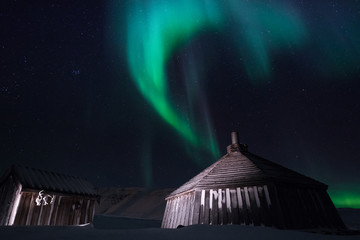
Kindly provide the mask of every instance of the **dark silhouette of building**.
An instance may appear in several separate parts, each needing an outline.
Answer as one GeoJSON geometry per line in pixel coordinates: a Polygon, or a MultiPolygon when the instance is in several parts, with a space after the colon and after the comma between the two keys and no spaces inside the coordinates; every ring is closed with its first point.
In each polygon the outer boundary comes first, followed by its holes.
{"type": "Polygon", "coordinates": [[[95,210],[95,202],[98,198],[92,185],[85,180],[77,177],[45,171],[27,167],[13,165],[7,171],[0,180],[0,225],[78,225],[92,222],[95,210]]]}
{"type": "Polygon", "coordinates": [[[239,224],[260,226],[261,225],[287,229],[324,228],[346,228],[327,193],[327,185],[248,152],[246,144],[239,144],[237,134],[232,132],[232,144],[227,147],[227,154],[173,192],[166,199],[167,203],[162,223],[162,228],[173,228],[195,224],[239,224]]]}

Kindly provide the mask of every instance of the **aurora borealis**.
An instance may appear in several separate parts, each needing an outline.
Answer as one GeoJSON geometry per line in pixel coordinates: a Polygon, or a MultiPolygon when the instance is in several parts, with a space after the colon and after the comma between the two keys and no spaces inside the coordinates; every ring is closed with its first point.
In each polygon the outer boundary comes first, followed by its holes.
{"type": "Polygon", "coordinates": [[[83,176],[98,185],[165,187],[176,187],[222,156],[230,140],[230,131],[239,130],[241,140],[249,145],[249,151],[330,185],[329,193],[337,207],[360,207],[359,170],[360,118],[360,28],[360,4],[357,0],[345,1],[324,0],[318,1],[248,1],[238,0],[216,1],[179,0],[175,1],[154,0],[100,2],[96,1],[81,1],[65,3],[50,1],[45,4],[34,4],[15,2],[1,4],[0,16],[4,23],[1,32],[0,46],[1,56],[0,105],[3,115],[0,126],[2,170],[14,163],[48,169],[56,168],[60,172],[83,176]]]}
{"type": "MultiPolygon", "coordinates": [[[[175,2],[163,1],[138,1],[130,2],[130,8],[128,22],[128,32],[127,47],[128,59],[131,73],[140,91],[162,118],[173,127],[193,146],[208,148],[214,157],[219,157],[219,150],[212,136],[211,132],[206,134],[207,138],[200,138],[201,130],[194,129],[194,123],[187,120],[192,113],[182,113],[176,110],[168,92],[166,70],[167,62],[178,46],[182,46],[193,38],[203,29],[220,29],[225,28],[224,23],[228,17],[233,17],[235,26],[232,30],[234,36],[227,36],[234,39],[236,43],[246,48],[245,55],[246,60],[245,65],[250,80],[255,81],[266,78],[270,76],[270,48],[280,48],[289,45],[297,45],[303,38],[304,27],[294,11],[287,11],[279,5],[269,6],[257,3],[237,1],[228,1],[221,4],[217,1],[198,1],[184,0],[175,2]],[[184,11],[189,14],[190,18],[183,18],[184,11]],[[270,41],[263,37],[263,34],[269,35],[270,41]]],[[[189,68],[184,69],[184,75],[190,77],[189,82],[194,82],[198,79],[197,67],[189,68]]],[[[211,131],[212,126],[205,123],[205,130],[211,131]]],[[[205,117],[209,114],[204,113],[205,117]]]]}

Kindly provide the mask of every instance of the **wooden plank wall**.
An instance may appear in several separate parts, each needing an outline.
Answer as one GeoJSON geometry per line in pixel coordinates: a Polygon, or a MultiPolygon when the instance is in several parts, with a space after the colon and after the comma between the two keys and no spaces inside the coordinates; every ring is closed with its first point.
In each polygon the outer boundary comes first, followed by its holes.
{"type": "Polygon", "coordinates": [[[262,226],[272,226],[283,229],[335,228],[346,228],[343,223],[326,191],[322,189],[299,188],[288,185],[277,186],[271,184],[267,185],[232,188],[202,190],[178,195],[167,200],[167,204],[162,225],[163,228],[175,228],[181,225],[185,226],[193,224],[236,224],[262,226]]]}
{"type": "Polygon", "coordinates": [[[164,228],[175,228],[181,225],[185,226],[193,224],[220,224],[218,225],[228,224],[261,225],[270,226],[274,225],[273,217],[278,215],[274,214],[277,209],[273,207],[273,203],[270,197],[271,195],[267,185],[262,186],[256,186],[232,188],[202,190],[184,194],[168,199],[164,215],[162,226],[164,228]]]}
{"type": "Polygon", "coordinates": [[[192,225],[197,223],[193,222],[195,196],[194,192],[192,192],[190,193],[183,194],[178,197],[169,199],[167,203],[162,224],[162,228],[176,228],[181,225],[184,226],[192,225]]]}
{"type": "Polygon", "coordinates": [[[278,195],[281,208],[284,213],[284,227],[290,229],[313,228],[346,228],[343,223],[326,191],[321,189],[296,188],[292,188],[288,186],[279,186],[275,188],[278,195]]]}
{"type": "Polygon", "coordinates": [[[8,225],[9,223],[10,217],[13,207],[15,201],[17,185],[12,176],[10,176],[1,184],[0,189],[0,226],[3,225],[8,225]]]}
{"type": "Polygon", "coordinates": [[[95,199],[79,196],[67,196],[55,195],[54,202],[53,204],[37,206],[35,200],[38,194],[37,192],[22,192],[21,195],[19,207],[15,218],[14,225],[77,225],[92,222],[95,210],[95,199]]]}

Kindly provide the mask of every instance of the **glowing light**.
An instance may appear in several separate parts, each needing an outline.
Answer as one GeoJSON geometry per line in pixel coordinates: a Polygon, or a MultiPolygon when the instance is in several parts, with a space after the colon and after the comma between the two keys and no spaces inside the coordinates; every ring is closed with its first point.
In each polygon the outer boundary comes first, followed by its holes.
{"type": "Polygon", "coordinates": [[[187,7],[192,5],[192,1],[182,1],[176,2],[170,1],[150,1],[150,3],[145,2],[133,4],[134,10],[131,12],[136,14],[129,16],[128,40],[128,57],[130,69],[134,79],[139,89],[143,95],[152,105],[164,120],[177,130],[183,137],[193,145],[198,146],[202,146],[210,149],[214,155],[218,155],[218,149],[213,139],[205,141],[199,138],[195,130],[187,120],[185,113],[181,114],[173,107],[167,90],[167,86],[165,70],[166,62],[176,46],[187,40],[202,26],[208,22],[216,20],[216,6],[214,3],[210,4],[198,4],[192,7],[187,7]],[[184,11],[191,16],[196,16],[196,19],[183,17],[184,11]],[[215,20],[209,18],[208,14],[214,16],[215,20]]]}
{"type": "MultiPolygon", "coordinates": [[[[251,80],[258,81],[271,75],[270,52],[280,47],[300,44],[305,35],[305,30],[300,19],[294,10],[289,12],[287,6],[274,4],[270,6],[263,4],[235,0],[223,2],[213,0],[205,1],[190,0],[168,1],[157,0],[155,1],[130,1],[128,16],[127,45],[128,62],[131,74],[139,90],[145,98],[159,115],[170,125],[189,143],[193,146],[207,149],[215,157],[219,157],[219,151],[212,128],[208,111],[204,111],[202,120],[196,119],[197,122],[204,123],[203,127],[193,122],[189,116],[194,115],[191,111],[191,106],[176,108],[176,104],[168,89],[168,78],[166,72],[167,62],[172,55],[180,46],[184,46],[196,36],[203,29],[216,29],[216,31],[227,30],[233,33],[232,40],[234,46],[238,46],[239,52],[245,60],[245,67],[251,80]],[[235,20],[233,25],[225,21],[228,17],[235,20]]],[[[196,66],[184,70],[184,76],[188,76],[187,82],[196,80],[200,77],[196,66]]]]}
{"type": "Polygon", "coordinates": [[[334,204],[337,208],[360,208],[360,192],[356,192],[353,190],[336,190],[334,191],[330,191],[329,194],[334,204]]]}
{"type": "Polygon", "coordinates": [[[44,196],[43,193],[44,190],[41,190],[41,192],[40,190],[36,199],[35,198],[36,206],[41,206],[41,204],[45,206],[50,204],[53,204],[54,200],[54,197],[56,196],[52,195],[52,196],[48,194],[44,196]],[[50,202],[47,201],[50,199],[50,202]]]}

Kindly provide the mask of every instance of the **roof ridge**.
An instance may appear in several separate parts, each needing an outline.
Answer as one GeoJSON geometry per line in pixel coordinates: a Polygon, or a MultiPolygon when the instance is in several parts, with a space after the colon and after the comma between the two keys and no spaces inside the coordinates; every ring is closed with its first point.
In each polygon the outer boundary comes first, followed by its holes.
{"type": "Polygon", "coordinates": [[[310,177],[304,175],[300,173],[247,151],[233,151],[226,154],[217,161],[189,180],[171,193],[168,197],[172,197],[191,190],[202,189],[221,188],[232,185],[263,184],[267,182],[291,182],[297,185],[306,185],[314,187],[327,188],[327,185],[310,177]]]}
{"type": "MultiPolygon", "coordinates": [[[[199,178],[199,179],[196,183],[193,188],[195,188],[198,183],[202,180],[208,176],[209,176],[209,174],[213,172],[217,165],[218,165],[225,159],[229,156],[229,153],[228,153],[222,157],[217,161],[204,170],[203,172],[207,169],[211,167],[212,167],[210,171],[209,171],[201,178],[199,178]]],[[[195,177],[199,175],[199,174],[195,176],[195,177]]],[[[191,180],[190,178],[189,182],[191,180]]]]}
{"type": "Polygon", "coordinates": [[[227,153],[214,163],[212,164],[201,172],[193,177],[189,180],[183,184],[169,195],[169,196],[173,196],[190,190],[195,189],[202,185],[202,182],[207,182],[207,181],[212,179],[215,171],[219,168],[216,168],[220,165],[220,168],[224,168],[221,165],[221,164],[225,162],[230,158],[234,157],[235,161],[240,163],[239,157],[247,162],[251,165],[251,168],[254,168],[256,172],[257,171],[261,172],[261,174],[265,175],[265,173],[263,169],[262,169],[242,153],[239,151],[235,152],[227,153]]]}
{"type": "Polygon", "coordinates": [[[246,151],[246,153],[244,154],[242,153],[245,157],[247,159],[257,167],[265,176],[269,177],[269,176],[264,169],[257,164],[248,157],[246,155],[247,152],[249,154],[257,157],[267,161],[271,163],[272,163],[271,161],[267,160],[256,155],[250,152],[246,151]]]}
{"type": "MultiPolygon", "coordinates": [[[[198,183],[211,172],[214,170],[214,169],[227,154],[221,158],[217,161],[212,164],[201,172],[200,173],[206,172],[206,173],[205,173],[203,177],[199,178],[199,180],[194,184],[193,188],[195,188],[198,183]],[[205,171],[209,170],[207,169],[212,169],[207,172],[205,171]]],[[[185,185],[189,182],[194,178],[199,175],[198,173],[197,175],[196,175],[184,184],[182,185],[185,185]]]]}
{"type": "MultiPolygon", "coordinates": [[[[228,153],[221,158],[215,163],[217,163],[216,166],[213,167],[211,171],[206,174],[202,179],[203,179],[208,176],[209,176],[210,173],[214,170],[217,165],[221,163],[229,157],[230,157],[234,154],[239,153],[241,155],[256,168],[260,171],[265,175],[266,175],[263,169],[262,169],[258,166],[251,160],[247,157],[240,151],[236,151],[238,152],[234,152],[228,153]]],[[[239,158],[236,158],[236,161],[239,161],[239,158]]]]}
{"type": "Polygon", "coordinates": [[[196,188],[196,187],[201,180],[213,170],[219,163],[221,159],[222,159],[229,154],[226,154],[218,160],[209,166],[199,173],[194,176],[186,182],[169,194],[169,196],[177,195],[178,194],[188,190],[196,188]],[[191,185],[188,189],[182,190],[181,189],[188,185],[191,185]],[[199,177],[196,181],[192,183],[192,181],[197,177],[199,177]],[[201,177],[202,176],[198,176],[202,174],[202,172],[205,176],[201,177]]]}
{"type": "MultiPolygon", "coordinates": [[[[259,159],[262,161],[263,161],[271,167],[281,168],[289,173],[297,175],[310,180],[317,183],[318,184],[323,185],[327,187],[327,185],[319,181],[305,175],[296,171],[279,164],[262,157],[257,155],[250,152],[246,152],[250,155],[254,156],[254,157],[259,159]]],[[[261,168],[258,164],[254,163],[259,169],[261,169],[265,176],[266,176],[273,179],[275,177],[267,173],[267,171],[261,168]]],[[[253,162],[250,158],[246,156],[249,160],[253,162]]]]}

